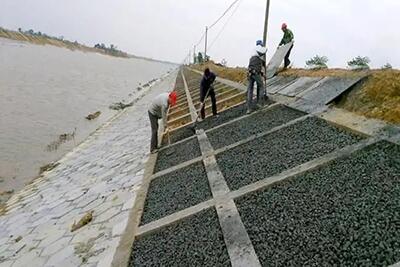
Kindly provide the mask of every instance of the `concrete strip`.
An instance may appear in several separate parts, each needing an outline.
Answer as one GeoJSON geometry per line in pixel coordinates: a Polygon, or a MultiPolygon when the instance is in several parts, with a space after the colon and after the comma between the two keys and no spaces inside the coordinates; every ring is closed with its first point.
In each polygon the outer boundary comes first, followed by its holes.
{"type": "Polygon", "coordinates": [[[326,164],[336,159],[347,156],[368,146],[375,143],[387,139],[380,137],[371,137],[373,138],[366,139],[356,144],[345,147],[341,149],[325,155],[319,158],[310,161],[295,167],[291,169],[286,170],[279,174],[274,176],[265,178],[265,179],[243,187],[233,192],[229,193],[229,196],[234,199],[238,198],[252,192],[257,191],[266,187],[273,184],[317,168],[326,164]]]}
{"type": "Polygon", "coordinates": [[[178,170],[186,167],[195,163],[202,161],[202,157],[198,157],[193,159],[182,163],[174,166],[170,168],[166,169],[163,170],[158,172],[153,175],[152,174],[151,180],[155,179],[162,176],[178,170]]]}
{"type": "Polygon", "coordinates": [[[205,130],[199,130],[197,134],[203,156],[205,157],[204,162],[212,194],[216,202],[217,212],[220,224],[224,237],[225,242],[231,261],[232,266],[261,266],[250,239],[247,233],[236,206],[233,200],[226,198],[226,194],[229,192],[229,188],[219,168],[215,158],[213,149],[204,131],[205,130]]]}
{"type": "Polygon", "coordinates": [[[189,90],[185,77],[182,69],[181,74],[183,79],[184,85],[185,90],[189,107],[190,113],[192,120],[192,122],[195,122],[197,119],[197,114],[196,109],[193,104],[193,103],[189,90]]]}
{"type": "Polygon", "coordinates": [[[173,214],[167,216],[155,221],[149,223],[138,228],[138,230],[136,233],[136,237],[151,233],[159,229],[177,222],[198,213],[215,205],[215,200],[212,199],[198,204],[189,208],[179,211],[173,214]]]}
{"type": "Polygon", "coordinates": [[[233,144],[224,147],[214,151],[215,155],[219,154],[231,149],[249,142],[254,140],[255,139],[272,133],[287,127],[294,124],[305,120],[308,118],[313,117],[313,115],[307,115],[300,117],[285,124],[276,127],[270,130],[257,134],[253,135],[248,138],[242,140],[233,144]]]}
{"type": "Polygon", "coordinates": [[[391,267],[400,267],[400,262],[399,262],[397,263],[396,263],[392,265],[388,266],[391,267]]]}

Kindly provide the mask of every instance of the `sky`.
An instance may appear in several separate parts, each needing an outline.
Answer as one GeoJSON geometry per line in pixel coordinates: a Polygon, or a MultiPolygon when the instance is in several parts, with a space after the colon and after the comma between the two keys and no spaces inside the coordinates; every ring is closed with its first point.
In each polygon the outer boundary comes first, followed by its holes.
{"type": "MultiPolygon", "coordinates": [[[[64,0],[0,0],[0,27],[16,30],[20,27],[25,30],[32,29],[56,36],[60,36],[92,46],[96,43],[114,44],[120,49],[135,55],[181,63],[193,48],[205,31],[205,27],[211,25],[234,0],[64,0]]],[[[400,23],[400,0],[271,0],[267,46],[269,50],[268,57],[272,56],[282,37],[281,24],[286,22],[295,35],[295,45],[291,57],[294,67],[304,67],[306,60],[318,54],[329,57],[328,67],[346,67],[348,61],[357,56],[368,56],[371,60],[371,67],[378,68],[389,62],[394,68],[400,68],[400,34],[397,28],[400,23]]],[[[218,63],[224,58],[229,66],[246,66],[250,55],[257,39],[262,39],[264,23],[266,0],[240,0],[219,23],[209,30],[208,39],[208,54],[218,63]]],[[[204,40],[195,48],[204,52],[204,40]]]]}

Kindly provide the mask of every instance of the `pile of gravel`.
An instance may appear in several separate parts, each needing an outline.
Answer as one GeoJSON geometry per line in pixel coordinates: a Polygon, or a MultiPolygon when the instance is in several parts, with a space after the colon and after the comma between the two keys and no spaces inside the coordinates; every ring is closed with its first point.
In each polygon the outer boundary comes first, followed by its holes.
{"type": "Polygon", "coordinates": [[[142,225],[161,218],[197,204],[212,198],[205,169],[202,162],[199,162],[163,176],[154,179],[151,183],[148,191],[141,222],[142,225]]]}
{"type": "Polygon", "coordinates": [[[201,156],[201,153],[198,141],[196,137],[194,137],[185,142],[174,145],[163,150],[159,152],[154,172],[158,172],[162,170],[170,168],[174,166],[201,156]]]}
{"type": "Polygon", "coordinates": [[[381,142],[353,154],[349,157],[340,159],[318,169],[273,185],[262,191],[252,193],[241,198],[236,201],[243,221],[262,264],[274,266],[388,266],[400,261],[400,146],[385,142],[381,142]]]}
{"type": "Polygon", "coordinates": [[[213,116],[205,119],[205,120],[197,124],[197,128],[207,130],[227,122],[238,117],[245,115],[246,111],[246,107],[244,104],[237,106],[224,111],[220,113],[218,117],[213,116]]]}
{"type": "MultiPolygon", "coordinates": [[[[231,189],[237,189],[243,186],[279,173],[283,171],[317,158],[323,155],[352,144],[359,142],[363,138],[333,126],[322,120],[313,117],[284,128],[280,130],[229,150],[217,155],[217,161],[222,172],[228,184],[231,189]]],[[[228,133],[224,138],[228,138],[228,133]]]]}
{"type": "Polygon", "coordinates": [[[215,150],[216,149],[232,144],[249,137],[255,134],[263,132],[286,123],[290,121],[305,115],[305,113],[283,106],[279,105],[268,110],[255,113],[250,116],[220,128],[214,130],[206,134],[215,150]]]}
{"type": "Polygon", "coordinates": [[[231,266],[229,257],[220,227],[215,209],[212,208],[196,214],[175,224],[168,226],[148,235],[138,238],[134,243],[129,266],[231,266]]]}

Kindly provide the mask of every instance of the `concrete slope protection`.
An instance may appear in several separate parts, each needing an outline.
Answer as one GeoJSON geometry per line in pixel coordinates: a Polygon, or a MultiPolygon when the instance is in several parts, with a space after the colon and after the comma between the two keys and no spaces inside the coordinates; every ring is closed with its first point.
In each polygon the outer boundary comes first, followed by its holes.
{"type": "Polygon", "coordinates": [[[140,187],[143,182],[145,163],[149,157],[150,137],[151,130],[147,110],[149,102],[160,93],[173,90],[178,72],[174,72],[154,85],[141,91],[135,104],[104,125],[86,140],[59,161],[59,165],[16,194],[8,201],[6,214],[0,216],[0,266],[30,266],[34,267],[49,266],[112,266],[117,249],[130,222],[130,216],[138,197],[140,187]],[[92,213],[92,218],[78,230],[71,232],[71,226],[85,217],[88,213],[92,213]]]}
{"type": "MultiPolygon", "coordinates": [[[[183,265],[198,266],[334,266],[355,265],[388,266],[400,262],[400,234],[397,223],[400,219],[400,204],[397,200],[400,196],[400,130],[382,128],[372,134],[366,130],[361,132],[324,119],[316,110],[313,114],[291,108],[272,97],[277,103],[272,102],[249,115],[243,114],[243,103],[224,110],[218,118],[210,117],[204,120],[189,138],[180,139],[186,125],[171,134],[178,136],[177,141],[161,149],[154,165],[164,168],[153,169],[141,221],[133,242],[129,266],[179,266],[183,265]],[[171,151],[182,151],[182,160],[167,161],[163,155],[171,151]],[[192,155],[199,147],[202,155],[192,155]]],[[[300,86],[318,81],[308,80],[297,83],[300,86]]],[[[186,69],[183,78],[192,74],[186,69]]]]}
{"type": "Polygon", "coordinates": [[[273,77],[277,72],[284,58],[289,50],[293,44],[293,41],[285,45],[279,47],[276,51],[273,56],[270,60],[266,67],[266,78],[269,79],[273,77]]]}

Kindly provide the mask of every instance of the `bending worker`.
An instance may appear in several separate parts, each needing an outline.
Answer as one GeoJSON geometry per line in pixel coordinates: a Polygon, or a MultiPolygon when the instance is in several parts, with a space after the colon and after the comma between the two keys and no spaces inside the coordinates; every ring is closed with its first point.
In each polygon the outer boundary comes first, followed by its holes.
{"type": "MultiPolygon", "coordinates": [[[[284,33],[284,35],[279,45],[280,46],[285,45],[293,41],[294,37],[293,32],[289,29],[287,28],[287,24],[285,23],[283,23],[281,28],[284,33]]],[[[290,54],[293,47],[293,43],[292,45],[288,51],[284,59],[284,69],[285,69],[289,66],[291,62],[289,59],[290,54]]]]}
{"type": "Polygon", "coordinates": [[[250,59],[248,69],[248,77],[247,100],[247,114],[251,113],[253,109],[253,97],[254,83],[258,84],[257,85],[257,105],[261,97],[264,102],[267,98],[262,77],[263,75],[262,70],[265,65],[264,57],[267,50],[266,48],[262,46],[262,41],[257,41],[255,52],[250,59]]]}
{"type": "Polygon", "coordinates": [[[217,110],[216,99],[214,89],[212,85],[216,78],[216,75],[207,68],[206,68],[200,84],[200,96],[201,108],[200,112],[201,116],[201,120],[205,118],[205,102],[208,95],[211,99],[212,107],[212,112],[215,117],[217,114],[217,110]]]}
{"type": "Polygon", "coordinates": [[[157,96],[152,102],[149,107],[148,112],[151,125],[151,132],[152,130],[151,138],[151,142],[150,153],[156,153],[158,148],[158,120],[161,119],[163,120],[163,124],[165,128],[165,132],[168,132],[167,121],[167,112],[169,107],[175,105],[177,100],[177,92],[173,91],[169,93],[163,93],[157,96]]]}

